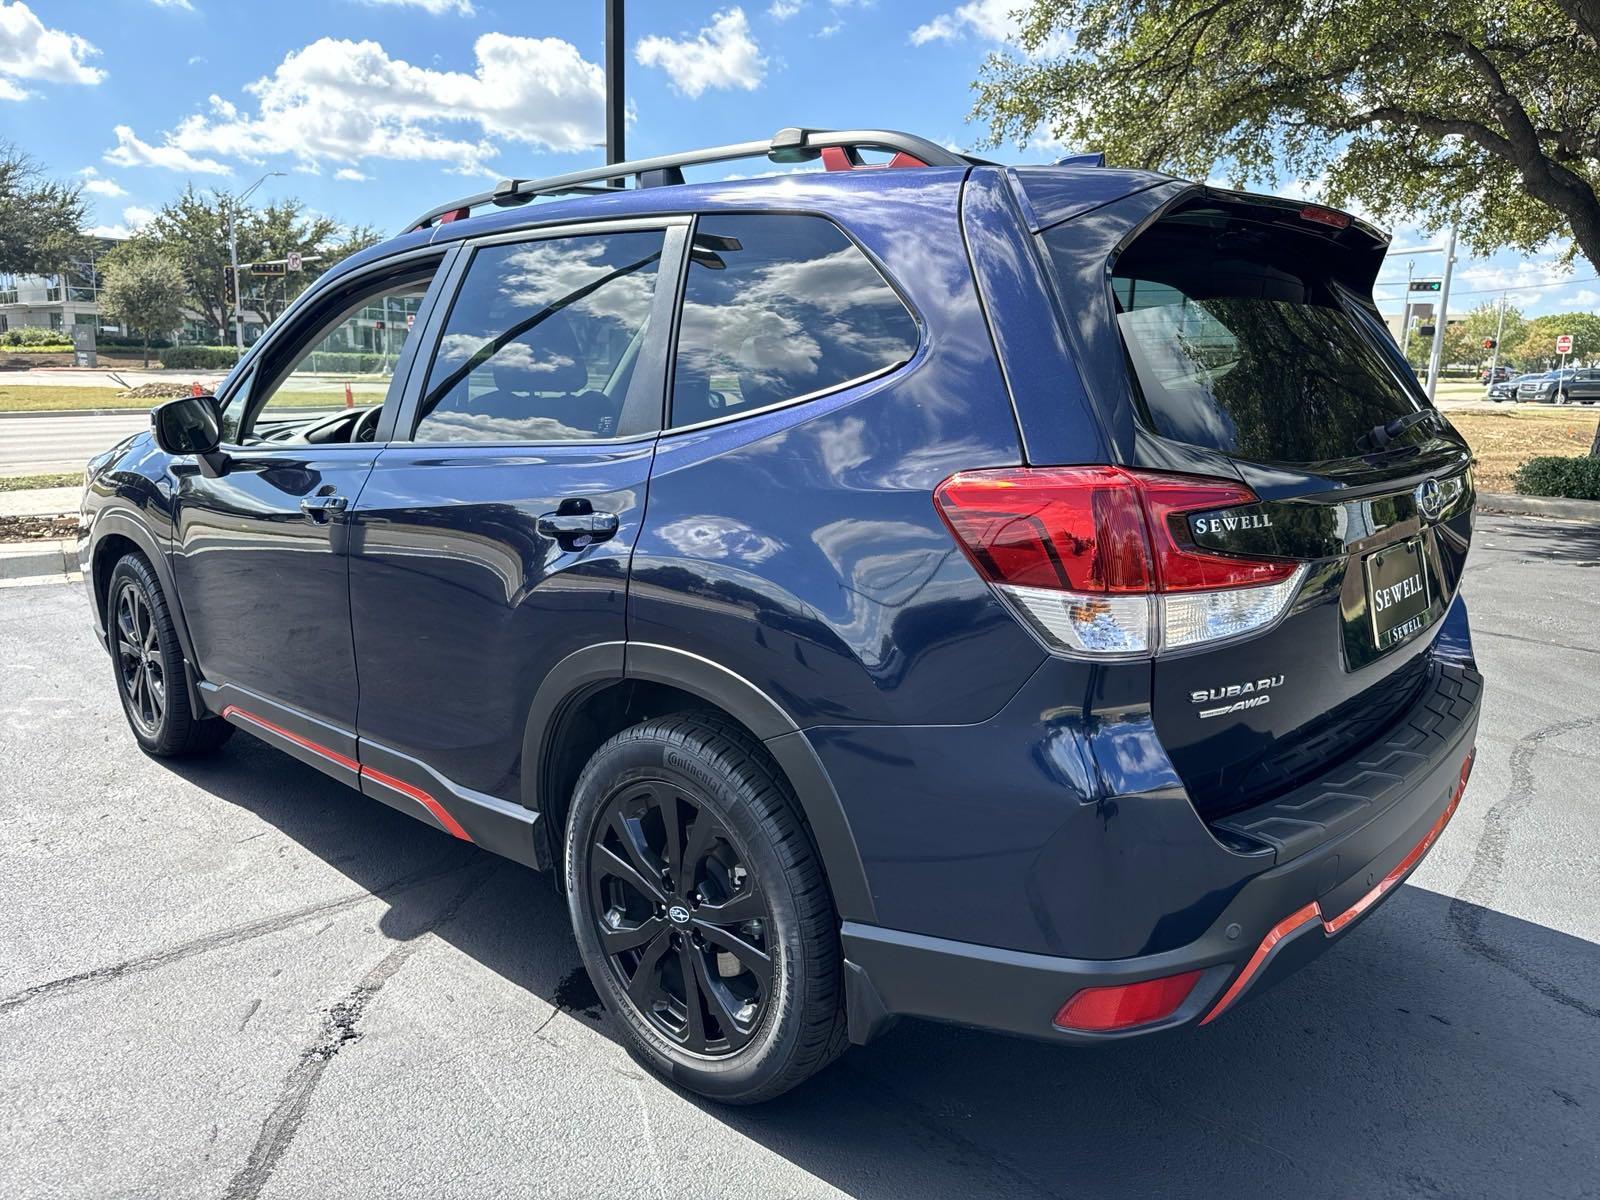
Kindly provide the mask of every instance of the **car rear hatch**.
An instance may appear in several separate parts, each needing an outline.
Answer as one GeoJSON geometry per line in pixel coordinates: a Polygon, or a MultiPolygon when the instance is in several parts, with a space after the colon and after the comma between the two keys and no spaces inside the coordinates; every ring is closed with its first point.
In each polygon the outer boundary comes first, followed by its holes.
{"type": "Polygon", "coordinates": [[[1287,201],[1170,183],[1038,233],[1105,437],[1111,461],[1135,483],[1155,564],[1147,646],[1155,727],[1200,814],[1211,821],[1282,795],[1384,735],[1427,686],[1433,637],[1456,594],[1471,535],[1473,495],[1468,447],[1423,395],[1372,304],[1370,289],[1387,245],[1381,234],[1343,213],[1287,201]]]}

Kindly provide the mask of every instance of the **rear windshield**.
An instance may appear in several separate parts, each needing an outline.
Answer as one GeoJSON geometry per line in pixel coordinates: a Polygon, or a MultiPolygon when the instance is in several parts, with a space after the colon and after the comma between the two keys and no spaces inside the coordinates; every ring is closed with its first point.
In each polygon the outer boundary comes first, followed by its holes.
{"type": "MultiPolygon", "coordinates": [[[[1354,457],[1371,449],[1367,435],[1375,428],[1421,408],[1375,340],[1383,335],[1368,318],[1343,307],[1327,277],[1328,244],[1244,221],[1206,220],[1191,224],[1180,218],[1156,223],[1118,258],[1112,280],[1118,321],[1147,425],[1165,437],[1257,460],[1303,463],[1354,457]]],[[[1427,434],[1419,429],[1402,436],[1401,442],[1418,441],[1427,434]]]]}

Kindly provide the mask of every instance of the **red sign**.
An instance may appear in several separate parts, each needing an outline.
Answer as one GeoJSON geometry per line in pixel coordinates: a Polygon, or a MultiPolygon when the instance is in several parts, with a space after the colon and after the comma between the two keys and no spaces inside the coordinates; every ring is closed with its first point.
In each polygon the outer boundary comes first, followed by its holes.
{"type": "Polygon", "coordinates": [[[1571,353],[1573,345],[1573,336],[1569,334],[1558,335],[1555,341],[1555,350],[1557,354],[1566,355],[1571,353]]]}
{"type": "Polygon", "coordinates": [[[1487,337],[1482,340],[1482,347],[1485,349],[1495,349],[1496,343],[1494,338],[1487,337]]]}

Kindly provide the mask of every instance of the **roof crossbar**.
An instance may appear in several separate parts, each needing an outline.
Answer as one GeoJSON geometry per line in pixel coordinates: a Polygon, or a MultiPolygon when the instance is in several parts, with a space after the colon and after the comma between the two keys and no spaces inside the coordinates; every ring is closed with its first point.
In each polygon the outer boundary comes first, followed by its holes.
{"type": "Polygon", "coordinates": [[[507,207],[525,204],[540,195],[620,191],[608,182],[633,176],[636,187],[659,186],[682,182],[682,167],[765,157],[775,163],[798,163],[818,158],[826,147],[847,148],[853,155],[861,149],[883,150],[927,166],[966,166],[982,162],[915,135],[891,130],[817,130],[785,127],[768,140],[751,141],[592,167],[542,179],[505,179],[490,191],[458,199],[429,210],[407,226],[407,233],[429,227],[448,215],[457,220],[484,205],[507,207]]]}

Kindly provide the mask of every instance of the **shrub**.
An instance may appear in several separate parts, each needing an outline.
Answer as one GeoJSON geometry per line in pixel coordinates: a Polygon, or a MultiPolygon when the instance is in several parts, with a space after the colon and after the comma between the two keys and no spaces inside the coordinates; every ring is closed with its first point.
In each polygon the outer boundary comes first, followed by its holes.
{"type": "Polygon", "coordinates": [[[164,350],[160,357],[163,366],[170,369],[198,369],[207,370],[228,369],[236,364],[238,357],[236,348],[229,346],[182,346],[164,350]]]}
{"type": "Polygon", "coordinates": [[[1513,484],[1517,492],[1526,495],[1547,496],[1586,500],[1600,500],[1600,458],[1589,457],[1537,456],[1525,462],[1513,475],[1513,484]]]}
{"type": "Polygon", "coordinates": [[[71,335],[63,330],[32,326],[24,326],[8,330],[0,335],[0,344],[11,347],[59,346],[65,344],[70,348],[71,335]]]}
{"type": "MultiPolygon", "coordinates": [[[[116,348],[143,349],[143,344],[140,338],[121,335],[99,335],[96,340],[97,348],[116,348]]],[[[171,339],[154,337],[150,341],[150,349],[166,349],[173,346],[171,339]]]]}
{"type": "Polygon", "coordinates": [[[28,354],[71,353],[74,348],[70,343],[60,343],[56,344],[35,344],[7,347],[12,353],[28,354]]]}

